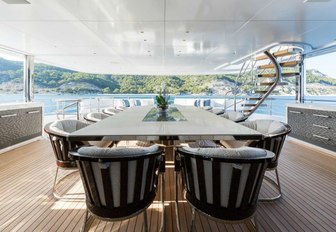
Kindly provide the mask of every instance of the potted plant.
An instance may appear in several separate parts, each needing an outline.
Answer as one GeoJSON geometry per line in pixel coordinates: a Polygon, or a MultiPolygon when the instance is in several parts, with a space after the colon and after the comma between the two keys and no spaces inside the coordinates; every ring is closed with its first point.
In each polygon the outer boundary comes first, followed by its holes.
{"type": "Polygon", "coordinates": [[[157,97],[156,95],[156,99],[158,110],[163,112],[166,111],[168,108],[170,96],[165,96],[161,94],[161,90],[160,93],[157,97]]]}

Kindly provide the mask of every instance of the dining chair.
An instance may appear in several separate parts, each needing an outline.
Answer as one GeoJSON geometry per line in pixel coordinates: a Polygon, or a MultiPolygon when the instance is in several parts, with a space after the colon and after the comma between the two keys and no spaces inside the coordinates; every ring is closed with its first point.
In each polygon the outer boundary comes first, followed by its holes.
{"type": "Polygon", "coordinates": [[[106,137],[99,141],[80,141],[72,142],[68,141],[68,135],[71,133],[90,125],[89,123],[78,120],[72,119],[64,119],[52,122],[45,125],[44,130],[49,136],[50,141],[52,146],[56,161],[57,168],[53,186],[53,193],[54,197],[58,199],[63,198],[57,190],[57,184],[70,175],[71,173],[57,180],[59,170],[78,170],[76,165],[74,161],[69,157],[69,152],[83,146],[87,146],[108,147],[113,145],[113,141],[112,141],[106,137]]]}
{"type": "Polygon", "coordinates": [[[53,196],[57,199],[64,197],[57,191],[57,184],[68,177],[72,173],[69,173],[63,177],[61,179],[57,180],[59,170],[78,170],[75,161],[69,157],[69,151],[73,150],[85,145],[84,143],[79,141],[77,142],[71,142],[67,140],[67,137],[70,133],[85,127],[89,124],[77,120],[69,119],[65,119],[49,123],[45,125],[44,130],[49,136],[51,144],[56,160],[56,172],[52,189],[53,196]]]}
{"type": "Polygon", "coordinates": [[[278,168],[278,162],[282,149],[284,143],[287,136],[291,131],[291,127],[286,123],[274,120],[262,119],[252,121],[244,122],[240,123],[240,124],[260,132],[264,135],[264,139],[260,140],[237,141],[233,140],[229,141],[225,141],[221,140],[221,144],[229,148],[245,146],[261,148],[266,149],[275,153],[275,158],[269,163],[267,167],[267,171],[274,171],[275,173],[276,181],[265,175],[265,180],[269,182],[278,192],[276,196],[268,198],[261,198],[260,201],[272,201],[278,199],[282,196],[280,181],[277,166],[278,168]]]}
{"type": "Polygon", "coordinates": [[[147,218],[146,210],[152,203],[156,195],[158,183],[159,168],[162,161],[162,152],[156,144],[150,147],[134,148],[110,148],[82,147],[76,152],[71,152],[71,157],[75,160],[79,168],[85,192],[87,209],[85,215],[85,220],[82,229],[85,232],[87,228],[87,220],[92,216],[101,220],[114,221],[127,219],[143,213],[144,219],[143,227],[144,231],[148,231],[147,218]]]}
{"type": "Polygon", "coordinates": [[[91,112],[86,114],[82,117],[88,122],[93,123],[98,122],[104,119],[109,117],[110,115],[99,112],[91,112]]]}
{"type": "Polygon", "coordinates": [[[176,150],[180,160],[183,187],[185,192],[185,198],[192,208],[192,215],[190,231],[193,231],[195,223],[195,213],[198,212],[207,217],[226,223],[236,223],[251,222],[257,231],[258,227],[255,212],[256,212],[259,193],[265,171],[268,165],[274,157],[274,153],[263,149],[246,147],[242,148],[229,149],[217,148],[191,148],[183,147],[176,150]]]}

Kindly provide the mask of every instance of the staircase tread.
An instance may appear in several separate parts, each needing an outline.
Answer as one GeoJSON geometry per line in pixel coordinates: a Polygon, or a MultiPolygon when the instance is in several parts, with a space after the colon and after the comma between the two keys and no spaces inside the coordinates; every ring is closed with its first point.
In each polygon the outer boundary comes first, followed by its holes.
{"type": "MultiPolygon", "coordinates": [[[[298,51],[293,48],[289,48],[287,49],[282,50],[275,52],[274,52],[271,54],[275,57],[281,57],[291,55],[299,54],[298,51]]],[[[269,58],[265,55],[261,55],[254,58],[257,60],[262,60],[267,59],[269,58]]]]}
{"type": "MultiPolygon", "coordinates": [[[[290,61],[288,62],[284,62],[278,64],[282,67],[294,67],[300,63],[300,61],[290,61]]],[[[257,67],[260,69],[265,69],[274,68],[274,65],[272,64],[267,64],[265,65],[261,65],[257,67]]]]}
{"type": "MultiPolygon", "coordinates": [[[[283,76],[281,77],[286,77],[300,75],[300,73],[298,72],[287,72],[289,73],[284,73],[280,74],[283,76]]],[[[256,76],[261,77],[267,78],[268,77],[270,78],[274,78],[276,74],[274,73],[268,73],[266,74],[259,74],[256,76]]]]}

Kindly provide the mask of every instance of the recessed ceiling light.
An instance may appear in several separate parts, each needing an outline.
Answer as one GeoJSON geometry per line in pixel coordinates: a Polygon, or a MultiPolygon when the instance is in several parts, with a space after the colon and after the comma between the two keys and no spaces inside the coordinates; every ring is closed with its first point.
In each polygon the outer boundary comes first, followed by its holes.
{"type": "Polygon", "coordinates": [[[328,2],[331,0],[304,0],[303,3],[319,3],[328,2]]]}
{"type": "Polygon", "coordinates": [[[26,0],[1,0],[4,2],[8,4],[29,4],[31,3],[26,0]]]}
{"type": "Polygon", "coordinates": [[[145,33],[143,32],[145,31],[140,31],[141,34],[145,33]]]}

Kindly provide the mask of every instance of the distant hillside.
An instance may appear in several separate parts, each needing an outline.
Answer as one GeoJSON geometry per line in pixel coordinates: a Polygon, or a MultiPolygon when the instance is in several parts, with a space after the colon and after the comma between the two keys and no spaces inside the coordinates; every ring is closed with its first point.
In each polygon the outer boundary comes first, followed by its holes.
{"type": "Polygon", "coordinates": [[[14,61],[7,60],[0,57],[0,72],[7,71],[11,71],[9,70],[15,71],[21,69],[22,71],[23,64],[22,62],[14,61]]]}
{"type": "MultiPolygon", "coordinates": [[[[179,76],[154,76],[132,75],[106,75],[82,73],[56,67],[43,64],[36,64],[34,70],[34,79],[37,91],[42,92],[83,93],[129,93],[133,94],[154,93],[158,93],[160,86],[163,81],[167,82],[168,92],[176,94],[203,94],[218,93],[220,94],[227,89],[232,87],[234,83],[232,75],[225,75],[179,76]],[[226,88],[214,89],[212,83],[215,79],[217,85],[226,86],[226,88]]],[[[0,58],[0,90],[9,92],[11,88],[15,91],[20,91],[20,86],[14,84],[22,82],[22,64],[19,62],[8,61],[0,58]],[[8,67],[3,67],[8,65],[8,67]]]]}
{"type": "MultiPolygon", "coordinates": [[[[110,75],[90,74],[77,72],[44,64],[36,64],[34,71],[35,90],[39,93],[51,92],[66,93],[108,93],[123,94],[121,93],[134,94],[158,93],[162,82],[166,81],[169,93],[176,94],[212,94],[223,95],[234,87],[235,76],[230,74],[226,75],[197,75],[175,76],[154,76],[132,75],[110,75]]],[[[22,91],[22,81],[23,69],[22,62],[10,61],[0,58],[0,92],[15,92],[22,91]]],[[[310,94],[336,94],[336,79],[327,76],[317,70],[312,69],[307,71],[307,86],[315,88],[310,94]]],[[[290,84],[278,87],[279,94],[295,94],[295,78],[283,79],[290,84]]],[[[250,75],[242,76],[238,82],[241,90],[248,93],[253,88],[249,81],[250,75]]]]}

